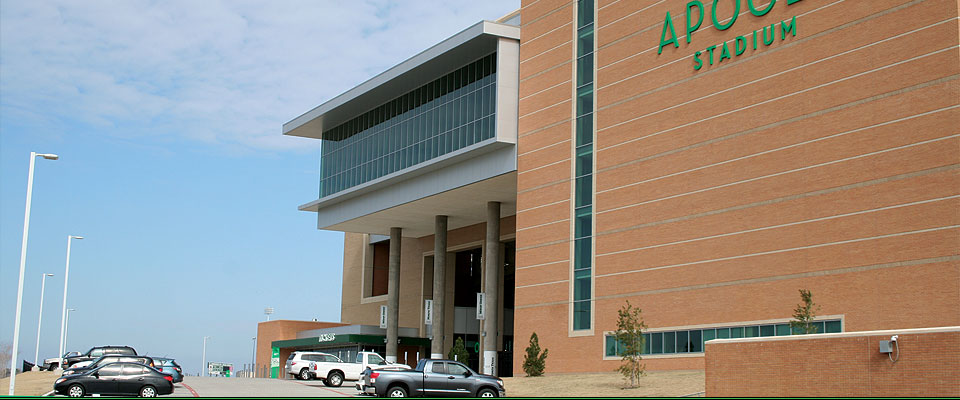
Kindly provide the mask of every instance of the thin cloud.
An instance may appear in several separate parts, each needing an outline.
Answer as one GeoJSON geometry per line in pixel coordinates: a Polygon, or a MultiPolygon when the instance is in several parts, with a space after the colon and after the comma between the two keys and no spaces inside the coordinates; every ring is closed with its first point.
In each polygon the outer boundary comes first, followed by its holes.
{"type": "Polygon", "coordinates": [[[281,124],[481,19],[494,19],[519,7],[517,0],[474,1],[258,1],[46,1],[26,0],[0,2],[0,124],[32,127],[81,126],[123,139],[181,139],[213,145],[275,151],[313,149],[316,142],[280,136],[281,124]]]}

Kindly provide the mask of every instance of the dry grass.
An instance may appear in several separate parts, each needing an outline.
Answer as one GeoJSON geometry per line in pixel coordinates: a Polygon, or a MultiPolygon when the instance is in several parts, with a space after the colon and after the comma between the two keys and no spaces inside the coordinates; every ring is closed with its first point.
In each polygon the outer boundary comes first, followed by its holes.
{"type": "Polygon", "coordinates": [[[625,388],[628,384],[621,375],[615,372],[547,375],[539,377],[519,377],[503,378],[508,397],[640,397],[647,396],[672,397],[688,395],[704,391],[705,383],[704,370],[682,370],[680,371],[649,371],[646,376],[641,378],[639,386],[635,388],[625,388]]]}
{"type": "MultiPolygon", "coordinates": [[[[15,396],[41,396],[53,390],[54,383],[61,375],[61,371],[30,371],[16,375],[15,384],[15,396]]],[[[4,394],[8,393],[9,383],[9,377],[0,379],[0,389],[4,394]]]]}

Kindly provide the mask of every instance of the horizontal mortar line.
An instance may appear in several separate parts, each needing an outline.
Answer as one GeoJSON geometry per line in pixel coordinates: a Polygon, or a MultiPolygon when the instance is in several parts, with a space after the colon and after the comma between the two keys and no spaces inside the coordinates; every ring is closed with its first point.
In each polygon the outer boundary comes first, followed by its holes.
{"type": "Polygon", "coordinates": [[[600,214],[643,205],[699,193],[756,181],[797,172],[829,165],[836,164],[848,161],[899,150],[955,138],[960,136],[959,134],[952,135],[891,148],[859,155],[794,169],[761,176],[744,180],[719,185],[673,195],[616,208],[597,212],[596,214],[600,214]]]}
{"type": "MultiPolygon", "coordinates": [[[[808,42],[818,40],[823,36],[827,36],[846,29],[909,7],[923,0],[914,0],[913,2],[886,10],[843,25],[837,26],[809,36],[794,40],[771,49],[756,53],[745,59],[731,61],[725,65],[719,65],[714,68],[696,75],[676,81],[618,101],[612,104],[600,106],[600,109],[615,106],[627,101],[669,89],[675,86],[681,85],[691,81],[722,72],[730,68],[734,68],[743,63],[762,58],[776,56],[779,52],[788,50],[796,46],[800,46],[808,42]]],[[[597,90],[604,89],[638,77],[647,73],[689,58],[682,57],[668,63],[600,87],[597,90]]]]}
{"type": "Polygon", "coordinates": [[[554,281],[541,283],[526,285],[521,285],[515,286],[515,289],[526,288],[550,285],[562,283],[566,283],[570,280],[569,279],[565,279],[565,280],[554,281]]]}
{"type": "Polygon", "coordinates": [[[571,141],[572,140],[568,138],[558,142],[529,151],[519,154],[518,153],[518,158],[527,155],[544,150],[549,148],[567,143],[571,141]]]}
{"type": "MultiPolygon", "coordinates": [[[[629,56],[604,65],[597,68],[598,71],[641,55],[658,49],[660,45],[647,49],[643,50],[638,53],[633,54],[629,56]]],[[[795,16],[798,18],[808,15],[843,2],[844,0],[839,0],[832,3],[795,16]]],[[[709,24],[703,26],[692,33],[699,33],[702,31],[710,28],[713,24],[709,24]]],[[[656,24],[643,29],[644,32],[656,28],[656,24]]],[[[689,35],[685,34],[681,36],[677,36],[677,40],[679,43],[681,39],[684,39],[689,35]]],[[[674,17],[673,20],[682,19],[684,14],[679,17],[674,17]]],[[[738,17],[746,14],[750,11],[748,11],[738,15],[738,17]]],[[[915,2],[924,1],[926,0],[915,0],[915,2]]]]}
{"type": "MultiPolygon", "coordinates": [[[[602,296],[597,296],[593,301],[607,300],[645,295],[659,294],[684,291],[708,289],[712,288],[778,281],[822,276],[837,275],[849,273],[863,272],[880,269],[914,266],[947,262],[952,262],[960,260],[960,256],[944,256],[939,257],[913,260],[834,269],[830,270],[815,271],[770,277],[752,278],[731,281],[649,290],[602,296]]],[[[516,306],[517,309],[570,304],[573,301],[557,301],[544,303],[516,306]]]]}
{"type": "Polygon", "coordinates": [[[525,6],[521,6],[521,10],[528,8],[534,5],[535,4],[539,3],[542,0],[534,0],[534,1],[530,3],[525,6]]]}
{"type": "Polygon", "coordinates": [[[571,78],[557,84],[541,90],[523,97],[519,98],[520,102],[528,98],[541,94],[550,90],[561,86],[572,82],[571,78]]]}
{"type": "MultiPolygon", "coordinates": [[[[615,0],[611,2],[604,6],[598,7],[597,9],[598,11],[613,5],[618,3],[622,0],[615,0]]],[[[666,0],[662,0],[660,1],[664,1],[666,0]]]]}
{"type": "Polygon", "coordinates": [[[603,168],[597,170],[600,173],[659,158],[732,139],[749,134],[771,129],[838,111],[894,96],[907,93],[954,80],[960,78],[960,74],[958,74],[891,91],[829,108],[771,123],[742,131],[677,148],[603,168]]]}
{"type": "Polygon", "coordinates": [[[535,264],[527,266],[522,267],[518,267],[515,269],[519,270],[533,268],[562,263],[567,263],[570,261],[566,259],[563,260],[549,262],[547,263],[535,264]]]}
{"type": "Polygon", "coordinates": [[[538,209],[568,202],[572,201],[568,198],[562,200],[549,203],[529,208],[521,209],[517,210],[517,214],[528,212],[538,209]]]}
{"type": "MultiPolygon", "coordinates": [[[[608,48],[628,39],[637,36],[654,29],[657,25],[652,25],[620,37],[612,41],[601,46],[598,46],[597,51],[608,48]]],[[[598,26],[597,32],[621,21],[632,16],[647,10],[666,1],[667,0],[662,0],[642,9],[627,15],[611,22],[598,26]]]]}
{"type": "MultiPolygon", "coordinates": [[[[602,29],[637,14],[652,8],[667,1],[665,0],[660,0],[650,5],[630,13],[619,18],[604,24],[604,25],[599,27],[598,30],[602,29]]],[[[598,11],[610,6],[619,2],[618,0],[611,3],[606,6],[598,8],[598,11]]]]}
{"type": "Polygon", "coordinates": [[[608,235],[630,230],[641,229],[672,223],[685,221],[724,213],[780,203],[799,199],[813,197],[853,189],[861,188],[891,182],[934,174],[942,172],[960,169],[960,163],[946,166],[886,177],[825,189],[787,196],[741,205],[703,212],[700,213],[645,223],[617,229],[597,232],[595,236],[608,235]]]}
{"type": "Polygon", "coordinates": [[[950,262],[960,260],[960,256],[947,256],[869,265],[828,270],[812,271],[792,274],[767,277],[743,279],[738,280],[705,284],[684,286],[680,287],[649,290],[605,296],[598,296],[595,300],[603,300],[643,295],[658,294],[682,291],[707,289],[711,288],[742,285],[794,279],[862,272],[880,269],[903,267],[950,262]]]}
{"type": "Polygon", "coordinates": [[[519,64],[523,64],[550,52],[557,49],[572,43],[572,40],[567,40],[559,45],[542,52],[530,57],[520,61],[519,64]]]}
{"type": "Polygon", "coordinates": [[[536,167],[531,169],[527,169],[519,172],[518,175],[519,175],[536,171],[542,169],[546,168],[563,163],[572,161],[568,158],[562,160],[553,162],[548,164],[536,167]]]}
{"type": "Polygon", "coordinates": [[[543,131],[572,121],[572,118],[565,118],[563,119],[549,124],[542,127],[537,128],[518,135],[519,138],[521,138],[538,133],[543,131]]]}
{"type": "Polygon", "coordinates": [[[783,249],[760,252],[735,256],[717,258],[655,267],[612,273],[595,275],[597,278],[602,277],[617,276],[642,272],[696,265],[726,261],[776,254],[840,245],[903,236],[960,228],[960,224],[947,226],[895,233],[883,235],[817,244],[783,249]]]}
{"type": "Polygon", "coordinates": [[[960,108],[959,104],[934,110],[880,123],[834,134],[810,140],[746,155],[694,168],[652,178],[612,188],[602,190],[595,193],[599,194],[640,185],[664,179],[710,168],[717,166],[728,164],[782,151],[814,143],[836,138],[885,126],[899,123],[931,115],[942,112],[960,108]]]}
{"type": "MultiPolygon", "coordinates": [[[[703,96],[637,117],[631,120],[618,123],[621,124],[631,122],[638,119],[668,111],[672,109],[684,106],[698,101],[722,94],[758,83],[806,68],[824,62],[847,55],[891,41],[905,37],[955,20],[957,18],[953,18],[930,25],[874,42],[867,45],[852,49],[785,70],[751,81],[703,96]]],[[[621,105],[643,97],[648,94],[644,93],[636,96],[632,96],[601,107],[597,110],[603,110],[621,105]]],[[[624,81],[622,80],[617,82],[603,87],[602,89],[624,81]]],[[[661,68],[666,65],[661,65],[650,70],[661,68]]],[[[636,75],[634,77],[645,74],[647,71],[636,75]]],[[[602,129],[613,127],[619,125],[613,125],[602,129]]]]}
{"type": "MultiPolygon", "coordinates": [[[[817,64],[850,54],[911,34],[924,30],[949,21],[943,22],[923,28],[919,30],[889,38],[814,61],[772,74],[719,91],[680,103],[602,128],[598,128],[598,132],[634,122],[647,117],[659,114],[706,99],[749,86],[790,73],[798,71],[817,64]]],[[[758,103],[756,105],[789,97],[869,74],[875,72],[917,60],[928,56],[937,54],[951,48],[947,48],[897,62],[821,84],[758,103]]],[[[612,108],[637,99],[636,97],[619,101],[603,107],[599,110],[612,108]]]]}
{"type": "Polygon", "coordinates": [[[568,64],[572,64],[574,60],[570,59],[566,59],[565,61],[555,65],[548,68],[543,69],[529,76],[520,78],[520,82],[521,84],[531,79],[538,77],[547,73],[555,69],[559,68],[568,64]]]}
{"type": "Polygon", "coordinates": [[[520,116],[519,117],[518,119],[522,119],[528,117],[545,110],[556,107],[556,106],[571,102],[573,100],[569,98],[566,99],[557,103],[554,103],[542,108],[528,113],[520,116]]]}
{"type": "MultiPolygon", "coordinates": [[[[947,48],[903,61],[881,67],[853,75],[831,82],[797,91],[781,96],[718,114],[699,120],[680,125],[664,130],[605,147],[597,151],[600,152],[652,137],[698,124],[732,114],[791,97],[845,81],[853,79],[910,62],[956,49],[960,46],[953,46],[947,48]]],[[[629,121],[605,128],[604,129],[610,129],[634,121],[629,121]]],[[[599,133],[603,129],[596,131],[599,133]]]]}
{"type": "Polygon", "coordinates": [[[647,246],[617,251],[602,253],[597,253],[597,256],[615,255],[683,244],[691,243],[719,238],[728,237],[758,232],[825,221],[855,216],[920,205],[960,198],[960,194],[932,199],[928,199],[900,204],[828,216],[762,227],[727,233],[706,236],[690,239],[647,246]]]}
{"type": "MultiPolygon", "coordinates": [[[[525,23],[521,20],[521,27],[525,27],[536,22],[541,20],[569,6],[576,1],[568,1],[570,2],[564,3],[556,8],[545,13],[525,23]]],[[[526,8],[536,3],[532,3],[526,7],[522,7],[521,9],[526,8]]]]}
{"type": "Polygon", "coordinates": [[[521,47],[527,45],[531,42],[536,40],[542,38],[547,35],[565,27],[568,25],[572,25],[573,21],[566,23],[555,28],[549,31],[530,39],[525,40],[525,42],[521,43],[521,47]]]}
{"type": "Polygon", "coordinates": [[[557,185],[569,182],[571,182],[573,179],[566,178],[566,179],[557,180],[545,183],[528,189],[518,190],[518,195],[530,192],[557,185]]]}
{"type": "Polygon", "coordinates": [[[572,240],[570,239],[563,239],[531,245],[522,247],[517,247],[515,251],[521,251],[530,250],[538,248],[552,246],[557,244],[568,243],[572,240]]]}
{"type": "Polygon", "coordinates": [[[563,219],[557,220],[532,226],[516,229],[517,232],[533,229],[555,224],[569,222],[570,220],[569,218],[565,218],[563,219]]]}

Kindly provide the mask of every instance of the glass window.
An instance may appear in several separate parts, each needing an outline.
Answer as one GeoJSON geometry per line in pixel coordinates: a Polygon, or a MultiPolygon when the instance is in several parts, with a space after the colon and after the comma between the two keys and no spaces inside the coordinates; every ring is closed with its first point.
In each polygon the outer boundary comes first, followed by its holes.
{"type": "Polygon", "coordinates": [[[720,329],[716,329],[716,338],[719,339],[725,339],[730,338],[730,329],[728,328],[718,328],[720,329]]]}
{"type": "Polygon", "coordinates": [[[717,338],[715,329],[703,329],[702,332],[704,347],[703,347],[705,350],[705,343],[709,341],[717,338]]]}
{"type": "Polygon", "coordinates": [[[593,112],[593,89],[592,85],[587,85],[577,89],[577,114],[578,116],[593,112]]]}
{"type": "Polygon", "coordinates": [[[457,363],[446,363],[447,365],[448,375],[461,375],[465,374],[468,370],[463,366],[457,363]]]}
{"type": "Polygon", "coordinates": [[[743,338],[744,336],[744,328],[742,327],[737,327],[735,328],[730,328],[730,338],[743,338]]]}
{"type": "Polygon", "coordinates": [[[577,80],[578,86],[588,85],[593,82],[593,54],[591,53],[579,58],[577,61],[577,80]]]}
{"type": "Polygon", "coordinates": [[[689,332],[689,340],[691,347],[689,352],[703,352],[703,343],[701,334],[701,330],[693,330],[689,332]]]}
{"type": "Polygon", "coordinates": [[[650,354],[651,350],[651,342],[652,342],[651,338],[651,334],[647,333],[648,334],[643,334],[644,338],[644,345],[643,354],[650,354]]]}
{"type": "Polygon", "coordinates": [[[575,172],[577,177],[593,173],[592,172],[592,145],[588,144],[577,149],[576,163],[575,172]]]}
{"type": "Polygon", "coordinates": [[[444,374],[446,373],[446,369],[444,367],[444,363],[440,362],[434,362],[432,366],[432,372],[435,373],[440,374],[444,374]]]}
{"type": "Polygon", "coordinates": [[[786,336],[791,334],[789,324],[780,324],[776,325],[776,336],[786,336]]]}
{"type": "Polygon", "coordinates": [[[584,238],[576,239],[574,246],[574,270],[590,269],[592,266],[592,241],[590,237],[586,237],[584,238]]]}
{"type": "Polygon", "coordinates": [[[122,375],[130,376],[141,375],[146,373],[145,367],[136,365],[128,364],[120,364],[123,365],[122,375]]]}
{"type": "Polygon", "coordinates": [[[576,145],[581,146],[592,143],[593,135],[593,113],[588,113],[577,118],[576,137],[576,145]]]}
{"type": "Polygon", "coordinates": [[[760,326],[760,336],[762,337],[775,336],[775,326],[773,325],[762,325],[764,326],[760,326]]]}
{"type": "Polygon", "coordinates": [[[123,364],[116,363],[112,364],[109,364],[102,367],[97,371],[101,377],[110,376],[119,376],[121,373],[121,369],[123,364]]]}
{"type": "Polygon", "coordinates": [[[574,286],[574,300],[587,300],[591,298],[591,275],[590,270],[579,270],[575,271],[574,286]]]}
{"type": "Polygon", "coordinates": [[[746,326],[748,327],[744,327],[744,337],[759,337],[759,327],[757,326],[746,326]]]}
{"type": "Polygon", "coordinates": [[[576,190],[575,194],[576,198],[576,207],[580,207],[592,204],[592,175],[589,175],[576,178],[576,190]]]}
{"type": "Polygon", "coordinates": [[[837,333],[842,332],[842,330],[841,321],[837,320],[833,320],[835,321],[829,321],[825,322],[825,328],[824,333],[837,333]]]}
{"type": "Polygon", "coordinates": [[[675,334],[677,335],[676,341],[677,345],[677,353],[683,353],[690,352],[692,347],[689,341],[689,335],[688,331],[679,331],[675,334]]]}
{"type": "Polygon", "coordinates": [[[579,30],[578,35],[577,49],[578,49],[577,55],[580,57],[593,52],[593,47],[594,43],[593,36],[594,31],[591,26],[587,28],[579,30]]]}
{"type": "Polygon", "coordinates": [[[587,237],[592,235],[592,206],[584,206],[586,207],[578,208],[575,212],[575,238],[579,239],[580,238],[587,237]]]}
{"type": "Polygon", "coordinates": [[[574,302],[574,330],[590,329],[590,300],[586,300],[582,301],[578,301],[574,302]]]}
{"type": "Polygon", "coordinates": [[[651,354],[663,354],[663,333],[651,333],[651,354]]]}
{"type": "Polygon", "coordinates": [[[616,337],[612,335],[606,335],[605,338],[605,357],[612,357],[617,356],[617,348],[616,337]]]}
{"type": "Polygon", "coordinates": [[[592,24],[594,19],[593,0],[582,0],[578,2],[578,27],[582,27],[587,25],[592,24]]]}
{"type": "Polygon", "coordinates": [[[91,350],[90,355],[92,357],[99,357],[103,355],[104,354],[104,350],[100,348],[95,349],[91,350]]]}
{"type": "Polygon", "coordinates": [[[676,332],[663,332],[663,348],[664,346],[663,352],[667,354],[674,353],[676,352],[676,332]]]}

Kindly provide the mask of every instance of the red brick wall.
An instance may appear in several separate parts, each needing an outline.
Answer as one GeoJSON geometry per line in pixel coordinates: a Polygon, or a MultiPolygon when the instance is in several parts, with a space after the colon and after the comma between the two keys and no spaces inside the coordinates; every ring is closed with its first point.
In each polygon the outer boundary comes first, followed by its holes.
{"type": "Polygon", "coordinates": [[[717,340],[706,343],[706,397],[745,396],[778,397],[786,396],[843,397],[870,396],[960,396],[960,327],[892,331],[857,332],[809,336],[717,340]],[[879,352],[879,340],[889,340],[893,334],[899,335],[899,357],[894,364],[887,355],[879,352]]]}

